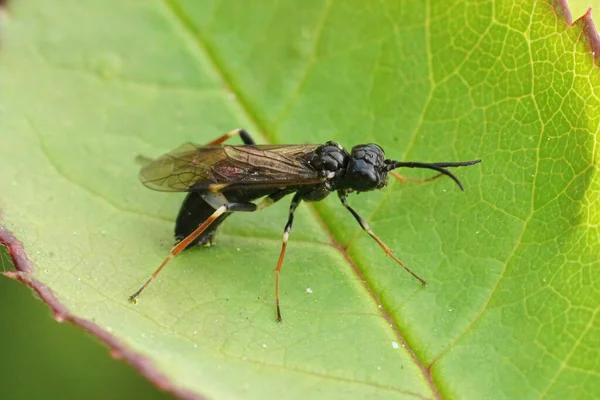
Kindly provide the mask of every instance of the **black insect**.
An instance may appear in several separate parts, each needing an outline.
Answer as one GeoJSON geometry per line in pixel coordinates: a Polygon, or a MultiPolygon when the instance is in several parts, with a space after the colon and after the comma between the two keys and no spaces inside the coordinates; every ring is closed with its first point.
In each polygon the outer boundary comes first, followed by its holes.
{"type": "Polygon", "coordinates": [[[294,194],[289,210],[289,217],[284,230],[282,247],[276,266],[275,296],[277,322],[281,321],[279,298],[279,278],[295,210],[302,201],[320,201],[336,190],[340,200],[367,233],[374,239],[385,252],[422,284],[427,283],[397,258],[386,244],[374,234],[366,222],[348,203],[346,198],[349,193],[382,189],[387,183],[388,172],[402,180],[414,180],[397,175],[394,170],[401,167],[430,169],[438,172],[431,180],[443,175],[449,176],[464,191],[459,179],[445,168],[474,165],[482,161],[427,163],[394,161],[386,158],[383,149],[375,144],[356,145],[349,153],[336,142],[331,141],[321,145],[257,145],[245,130],[237,129],[204,146],[199,147],[188,143],[150,162],[141,169],[139,176],[142,183],[150,189],[175,192],[188,192],[176,221],[175,236],[178,241],[164,261],[139,290],[130,297],[131,302],[144,290],[170,260],[183,250],[195,245],[211,245],[217,228],[232,212],[254,212],[272,204],[289,194],[294,194]],[[234,146],[220,144],[237,134],[245,144],[234,146]],[[263,198],[258,204],[251,202],[263,198]]]}

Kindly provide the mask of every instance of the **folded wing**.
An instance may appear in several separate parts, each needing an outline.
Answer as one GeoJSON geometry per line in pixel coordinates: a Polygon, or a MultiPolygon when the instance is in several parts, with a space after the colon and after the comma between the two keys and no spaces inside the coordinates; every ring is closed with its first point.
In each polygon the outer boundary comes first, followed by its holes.
{"type": "Polygon", "coordinates": [[[150,189],[171,192],[203,191],[210,187],[220,187],[219,191],[242,187],[255,188],[281,186],[298,186],[315,184],[324,180],[317,171],[304,161],[305,156],[316,149],[319,145],[252,145],[230,146],[212,146],[204,147],[186,143],[178,148],[152,161],[142,168],[139,174],[140,181],[150,189]]]}

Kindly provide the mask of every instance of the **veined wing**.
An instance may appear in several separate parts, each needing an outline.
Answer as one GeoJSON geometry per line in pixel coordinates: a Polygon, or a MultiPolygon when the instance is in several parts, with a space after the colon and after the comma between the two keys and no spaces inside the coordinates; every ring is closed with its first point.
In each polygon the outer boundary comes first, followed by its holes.
{"type": "Polygon", "coordinates": [[[225,191],[229,188],[238,188],[242,185],[252,188],[279,186],[298,186],[319,183],[324,179],[304,160],[304,156],[316,149],[319,145],[252,145],[230,146],[210,146],[204,147],[186,143],[178,148],[150,162],[140,170],[139,177],[144,185],[154,190],[178,192],[199,190],[225,191]]]}

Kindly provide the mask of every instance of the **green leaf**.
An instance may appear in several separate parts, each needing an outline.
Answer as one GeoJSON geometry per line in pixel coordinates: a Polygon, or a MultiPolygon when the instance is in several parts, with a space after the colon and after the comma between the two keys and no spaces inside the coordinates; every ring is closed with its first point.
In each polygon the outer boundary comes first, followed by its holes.
{"type": "Polygon", "coordinates": [[[5,26],[0,73],[0,207],[6,243],[20,272],[11,274],[36,288],[58,315],[98,335],[157,384],[183,397],[238,398],[522,398],[593,398],[600,394],[600,260],[600,180],[598,176],[599,76],[589,45],[597,40],[589,16],[569,28],[562,4],[511,2],[401,2],[321,1],[293,2],[139,1],[63,1],[60,7],[47,2],[15,2],[5,26]],[[392,159],[424,161],[454,161],[483,158],[482,165],[455,170],[467,188],[464,194],[448,179],[420,185],[391,183],[384,191],[351,196],[350,202],[400,258],[430,283],[424,288],[384,255],[335,198],[299,207],[282,274],[283,324],[274,323],[274,268],[287,215],[287,199],[259,214],[236,214],[223,225],[216,247],[193,249],[174,260],[133,306],[126,300],[162,261],[173,242],[171,228],[183,195],[150,192],[137,181],[136,155],[157,156],[187,141],[206,143],[234,127],[245,127],[263,142],[292,143],[339,141],[345,145],[378,142],[392,159]]]}

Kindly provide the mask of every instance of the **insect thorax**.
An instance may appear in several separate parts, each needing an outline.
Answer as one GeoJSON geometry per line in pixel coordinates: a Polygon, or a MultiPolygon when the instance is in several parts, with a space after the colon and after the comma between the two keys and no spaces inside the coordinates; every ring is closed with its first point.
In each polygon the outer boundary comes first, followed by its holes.
{"type": "Polygon", "coordinates": [[[322,176],[331,179],[344,173],[349,161],[350,155],[339,143],[330,141],[323,145],[319,146],[315,151],[307,155],[306,160],[310,165],[322,174],[322,176]]]}
{"type": "Polygon", "coordinates": [[[350,157],[349,153],[339,144],[333,141],[330,141],[318,147],[315,151],[307,155],[306,160],[325,180],[324,182],[306,192],[303,198],[306,201],[318,201],[323,199],[335,189],[335,182],[344,176],[350,157]]]}
{"type": "Polygon", "coordinates": [[[306,198],[310,201],[317,201],[323,199],[332,191],[337,190],[354,191],[359,192],[380,189],[387,184],[387,171],[385,163],[385,155],[382,148],[375,144],[356,145],[350,153],[336,142],[330,141],[319,147],[308,156],[307,162],[317,170],[326,179],[324,183],[310,191],[306,198]]]}

